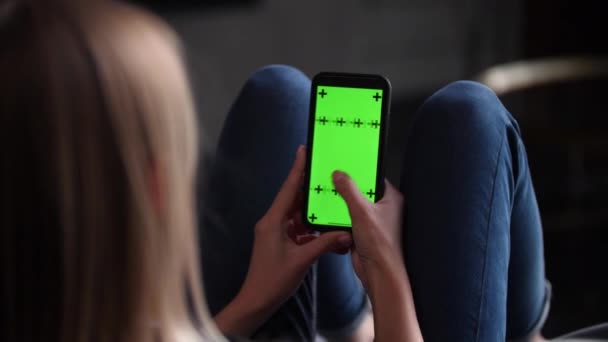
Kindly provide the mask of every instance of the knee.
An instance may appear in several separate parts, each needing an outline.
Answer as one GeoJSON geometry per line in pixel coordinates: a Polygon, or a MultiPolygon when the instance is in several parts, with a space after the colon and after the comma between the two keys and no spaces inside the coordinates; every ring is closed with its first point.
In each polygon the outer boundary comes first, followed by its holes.
{"type": "MultiPolygon", "coordinates": [[[[244,84],[237,98],[234,102],[224,123],[220,144],[224,150],[231,146],[235,148],[252,143],[265,144],[266,148],[271,145],[278,149],[277,142],[292,142],[297,141],[298,145],[305,141],[310,97],[310,81],[304,73],[292,67],[280,65],[272,65],[261,68],[253,73],[244,84]],[[238,136],[239,142],[230,142],[223,139],[234,139],[238,136]],[[272,135],[262,133],[272,131],[272,135]]],[[[296,150],[293,144],[286,144],[285,149],[296,150]]]]}
{"type": "Polygon", "coordinates": [[[415,124],[416,131],[441,131],[445,133],[456,132],[456,136],[483,137],[491,139],[497,138],[492,134],[504,132],[504,127],[512,122],[510,116],[497,96],[492,90],[482,84],[470,81],[458,81],[448,85],[435,93],[422,105],[418,112],[415,124]]]}
{"type": "Polygon", "coordinates": [[[310,80],[303,72],[291,66],[283,65],[268,65],[257,70],[249,77],[242,90],[241,95],[254,99],[258,102],[262,100],[267,103],[278,105],[287,105],[294,101],[298,102],[303,100],[307,102],[310,90],[310,80]]]}

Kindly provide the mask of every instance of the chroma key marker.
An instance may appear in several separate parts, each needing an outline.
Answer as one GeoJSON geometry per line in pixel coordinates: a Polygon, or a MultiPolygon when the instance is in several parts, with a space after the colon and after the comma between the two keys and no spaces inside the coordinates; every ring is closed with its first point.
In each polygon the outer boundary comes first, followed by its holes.
{"type": "Polygon", "coordinates": [[[322,88],[321,92],[317,93],[322,97],[320,98],[324,98],[327,94],[327,93],[324,88],[323,90],[322,88]]]}
{"type": "Polygon", "coordinates": [[[374,194],[375,196],[375,191],[374,193],[373,189],[371,189],[367,192],[365,193],[369,196],[367,197],[373,198],[374,194]]]}

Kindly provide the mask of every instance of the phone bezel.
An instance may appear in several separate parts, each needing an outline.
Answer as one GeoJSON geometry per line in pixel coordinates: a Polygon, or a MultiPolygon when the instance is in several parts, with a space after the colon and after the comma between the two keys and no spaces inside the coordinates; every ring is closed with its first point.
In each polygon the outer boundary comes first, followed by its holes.
{"type": "Polygon", "coordinates": [[[383,99],[381,109],[381,118],[378,153],[377,169],[375,202],[379,201],[383,196],[384,190],[385,166],[384,161],[386,149],[386,144],[390,114],[391,92],[391,85],[389,80],[381,75],[367,74],[340,73],[336,72],[322,72],[314,76],[311,86],[311,90],[307,138],[308,144],[308,151],[306,159],[306,172],[304,188],[304,211],[302,212],[303,220],[308,227],[316,231],[323,232],[340,230],[341,231],[351,231],[352,227],[318,224],[310,222],[307,216],[309,201],[310,177],[312,153],[314,143],[313,138],[314,134],[317,85],[362,88],[383,89],[383,99]]]}

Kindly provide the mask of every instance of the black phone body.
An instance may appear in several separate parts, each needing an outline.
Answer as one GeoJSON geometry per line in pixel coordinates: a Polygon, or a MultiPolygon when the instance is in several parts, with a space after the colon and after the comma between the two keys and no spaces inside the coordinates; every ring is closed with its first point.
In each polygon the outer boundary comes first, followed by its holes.
{"type": "Polygon", "coordinates": [[[335,170],[346,172],[355,181],[363,195],[374,203],[383,197],[384,189],[384,166],[385,144],[389,121],[391,86],[387,78],[377,75],[338,73],[323,72],[316,75],[312,81],[308,135],[308,148],[304,194],[303,221],[315,231],[351,230],[351,222],[346,203],[333,187],[332,175],[335,170]]]}

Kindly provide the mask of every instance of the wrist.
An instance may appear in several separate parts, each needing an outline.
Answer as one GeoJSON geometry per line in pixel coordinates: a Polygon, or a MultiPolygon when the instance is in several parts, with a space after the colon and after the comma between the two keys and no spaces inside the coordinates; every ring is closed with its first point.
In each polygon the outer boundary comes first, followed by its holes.
{"type": "Polygon", "coordinates": [[[263,299],[251,292],[244,286],[233,300],[219,313],[214,318],[216,323],[220,331],[226,335],[246,337],[250,336],[271,316],[275,309],[266,304],[263,299]]]}
{"type": "Polygon", "coordinates": [[[403,262],[401,258],[394,259],[380,259],[367,267],[368,279],[370,289],[368,289],[371,300],[380,291],[384,292],[388,289],[401,292],[401,290],[409,289],[409,279],[403,262]]]}
{"type": "Polygon", "coordinates": [[[267,299],[259,293],[253,290],[249,290],[249,288],[245,284],[238,293],[234,300],[237,305],[242,308],[243,313],[248,315],[252,315],[265,318],[270,317],[275,310],[277,305],[273,305],[271,301],[267,299]]]}
{"type": "Polygon", "coordinates": [[[394,262],[383,263],[374,268],[370,269],[368,276],[369,287],[368,292],[372,306],[374,317],[391,317],[391,319],[374,320],[376,341],[391,341],[395,340],[422,341],[422,337],[417,319],[413,296],[408,276],[405,268],[401,260],[401,264],[394,262]]]}
{"type": "Polygon", "coordinates": [[[394,246],[385,245],[386,247],[379,250],[375,253],[374,257],[368,257],[369,263],[370,273],[376,277],[395,277],[406,278],[407,274],[405,270],[405,262],[400,248],[392,247],[394,246]]]}

